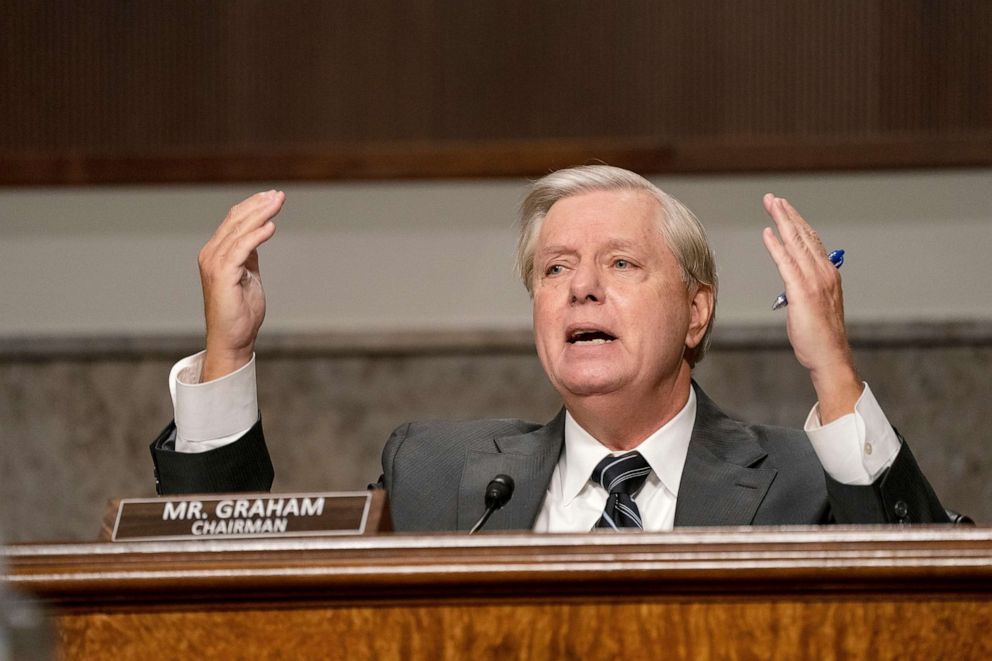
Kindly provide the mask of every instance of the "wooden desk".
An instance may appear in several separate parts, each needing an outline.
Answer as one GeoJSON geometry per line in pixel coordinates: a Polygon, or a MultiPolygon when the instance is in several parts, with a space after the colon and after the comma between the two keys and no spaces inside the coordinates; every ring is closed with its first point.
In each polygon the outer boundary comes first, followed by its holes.
{"type": "Polygon", "coordinates": [[[454,535],[156,543],[14,545],[5,549],[9,581],[43,599],[54,610],[62,648],[67,658],[108,659],[188,658],[509,659],[526,658],[815,659],[992,659],[992,527],[915,527],[684,529],[668,534],[484,535],[472,538],[454,535]]]}

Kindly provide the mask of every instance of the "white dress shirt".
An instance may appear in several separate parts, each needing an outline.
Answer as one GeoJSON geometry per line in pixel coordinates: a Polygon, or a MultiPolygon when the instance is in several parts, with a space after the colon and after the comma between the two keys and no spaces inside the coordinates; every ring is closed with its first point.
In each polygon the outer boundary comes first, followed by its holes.
{"type": "MultiPolygon", "coordinates": [[[[628,451],[610,451],[578,424],[569,412],[565,415],[565,447],[552,475],[543,505],[535,523],[534,530],[540,532],[589,531],[603,514],[609,493],[597,482],[590,479],[593,469],[607,455],[620,455],[628,451]]],[[[638,445],[636,449],[653,469],[634,498],[641,516],[644,530],[655,531],[673,529],[676,498],[694,424],[696,409],[696,395],[691,387],[688,401],[676,416],[638,445]]]]}
{"type": "MultiPolygon", "coordinates": [[[[258,419],[254,357],[239,370],[208,383],[199,383],[203,357],[203,351],[177,362],[170,374],[170,389],[174,406],[177,431],[175,445],[177,452],[202,452],[233,442],[250,429],[258,419]]],[[[803,428],[825,470],[837,482],[854,485],[870,485],[894,460],[900,448],[900,442],[868,386],[865,385],[854,412],[821,426],[816,404],[810,412],[803,428]]],[[[588,531],[594,526],[604,509],[608,495],[602,487],[589,479],[596,464],[611,452],[566,414],[564,450],[555,468],[533,530],[543,532],[588,531]]],[[[636,448],[653,469],[635,498],[647,531],[672,530],[680,480],[695,419],[696,399],[691,388],[688,401],[676,416],[652,434],[636,448]]]]}

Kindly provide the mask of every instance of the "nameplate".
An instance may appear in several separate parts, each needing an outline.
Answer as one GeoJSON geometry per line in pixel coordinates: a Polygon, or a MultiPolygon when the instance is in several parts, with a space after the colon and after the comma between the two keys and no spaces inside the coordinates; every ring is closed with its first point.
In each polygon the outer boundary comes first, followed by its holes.
{"type": "Polygon", "coordinates": [[[380,530],[385,498],[381,490],[368,491],[280,494],[218,494],[146,499],[121,499],[110,503],[117,508],[109,541],[133,541],[322,536],[335,535],[360,535],[380,530]],[[371,517],[374,507],[377,514],[371,517]]]}

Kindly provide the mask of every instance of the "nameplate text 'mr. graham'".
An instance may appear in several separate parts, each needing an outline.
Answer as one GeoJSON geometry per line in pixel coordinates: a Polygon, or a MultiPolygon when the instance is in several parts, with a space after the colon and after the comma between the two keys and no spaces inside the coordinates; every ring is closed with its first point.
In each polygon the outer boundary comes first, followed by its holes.
{"type": "Polygon", "coordinates": [[[331,535],[360,535],[366,532],[374,491],[290,494],[233,494],[171,497],[148,499],[121,499],[116,509],[116,516],[110,537],[111,541],[172,540],[189,539],[322,536],[331,535]]]}

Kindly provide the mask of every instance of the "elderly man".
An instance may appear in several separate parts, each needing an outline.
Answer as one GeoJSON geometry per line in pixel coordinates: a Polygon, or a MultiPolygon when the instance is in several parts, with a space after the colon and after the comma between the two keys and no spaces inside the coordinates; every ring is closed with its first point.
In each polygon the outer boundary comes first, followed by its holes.
{"type": "MultiPolygon", "coordinates": [[[[500,472],[514,477],[517,487],[511,502],[491,518],[488,528],[583,532],[595,527],[664,530],[677,525],[715,525],[919,522],[949,520],[904,442],[897,436],[867,387],[857,376],[845,334],[840,279],[813,230],[786,200],[766,194],[763,205],[779,230],[764,229],[763,240],[786,285],[788,334],[799,362],[808,369],[818,398],[804,432],[742,423],[725,416],[691,379],[692,367],[703,357],[714,318],[717,281],[713,256],[697,218],[682,204],[633,172],[606,166],[590,166],[558,171],[536,181],[522,207],[518,259],[521,277],[532,297],[535,342],[541,363],[565,408],[546,426],[518,420],[411,423],[399,427],[385,444],[381,485],[389,491],[394,524],[398,530],[466,530],[481,516],[486,483],[500,472]]],[[[151,446],[161,493],[270,488],[273,475],[256,410],[253,347],[265,310],[256,249],[276,232],[273,220],[285,200],[282,192],[268,191],[234,206],[200,255],[207,327],[206,351],[176,364],[171,379],[177,418],[151,446]]]]}

